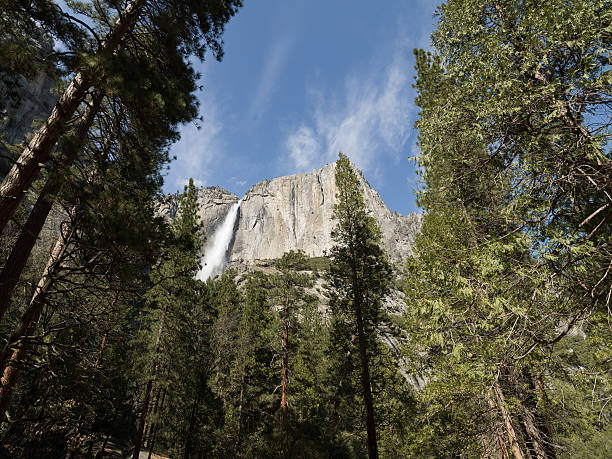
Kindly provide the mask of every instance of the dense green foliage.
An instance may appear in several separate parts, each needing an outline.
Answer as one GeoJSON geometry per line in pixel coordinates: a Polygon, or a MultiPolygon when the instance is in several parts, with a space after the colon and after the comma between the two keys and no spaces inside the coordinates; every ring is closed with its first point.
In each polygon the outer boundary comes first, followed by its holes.
{"type": "Polygon", "coordinates": [[[370,215],[363,198],[363,189],[356,172],[347,157],[340,153],[336,166],[335,178],[338,191],[333,218],[337,221],[331,236],[335,243],[330,252],[330,265],[329,276],[332,289],[330,304],[334,321],[334,344],[342,346],[344,353],[352,358],[346,360],[346,368],[360,374],[361,396],[365,411],[365,425],[367,433],[368,455],[371,459],[379,456],[378,436],[376,430],[376,415],[374,411],[372,363],[378,355],[378,343],[377,328],[386,321],[382,304],[389,291],[390,266],[381,247],[381,234],[375,219],[370,215]]]}
{"type": "Polygon", "coordinates": [[[605,1],[554,2],[461,0],[446,3],[438,10],[439,25],[432,37],[434,52],[417,51],[417,103],[421,108],[418,126],[423,187],[418,200],[427,213],[407,274],[409,352],[415,371],[427,373],[430,379],[421,396],[425,405],[422,446],[471,454],[501,454],[508,446],[514,456],[548,457],[584,454],[570,433],[578,422],[583,425],[580,436],[604,457],[609,426],[609,355],[605,343],[610,286],[611,233],[609,224],[611,160],[608,140],[610,121],[610,3],[605,1]],[[585,345],[571,351],[569,335],[584,334],[585,345]],[[587,380],[594,385],[590,397],[583,393],[587,380]],[[588,400],[590,409],[574,411],[588,400]],[[566,359],[573,354],[581,364],[566,359]],[[571,395],[571,409],[564,399],[571,395]]]}
{"type": "MultiPolygon", "coordinates": [[[[426,215],[407,266],[391,267],[382,248],[380,229],[364,203],[362,178],[344,154],[337,160],[334,244],[327,257],[308,258],[303,252],[289,252],[276,261],[232,268],[213,280],[197,281],[204,232],[198,217],[198,191],[192,180],[181,195],[162,197],[160,190],[170,144],[178,138],[178,126],[197,117],[196,74],[189,59],[222,55],[221,33],[241,1],[182,2],[177,0],[68,2],[63,10],[50,0],[0,1],[0,108],[20,104],[18,86],[42,73],[57,79],[60,94],[79,75],[88,84],[68,122],[60,125],[49,157],[36,167],[37,180],[23,188],[25,200],[11,215],[0,237],[0,314],[0,457],[99,457],[113,448],[134,456],[151,450],[174,458],[277,457],[463,457],[538,458],[611,456],[610,293],[612,289],[612,162],[610,144],[612,7],[607,0],[447,0],[438,10],[431,51],[416,50],[420,188],[418,200],[426,215]],[[139,5],[129,29],[113,49],[104,46],[132,5],[139,5]],[[41,43],[54,39],[63,51],[52,51],[41,43]]],[[[24,145],[3,145],[5,166],[16,160],[24,145]]]]}

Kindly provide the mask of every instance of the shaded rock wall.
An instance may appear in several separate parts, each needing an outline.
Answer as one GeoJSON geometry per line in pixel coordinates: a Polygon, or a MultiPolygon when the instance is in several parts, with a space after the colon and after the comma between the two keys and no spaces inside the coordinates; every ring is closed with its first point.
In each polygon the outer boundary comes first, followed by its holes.
{"type": "MultiPolygon", "coordinates": [[[[17,91],[20,97],[19,103],[15,106],[9,103],[5,108],[5,112],[0,115],[0,132],[5,140],[10,144],[23,143],[26,137],[32,130],[32,124],[35,119],[46,119],[50,113],[58,97],[52,91],[56,85],[55,81],[47,75],[41,73],[33,80],[29,81],[22,77],[19,78],[22,87],[17,91]]],[[[4,88],[0,87],[0,96],[3,96],[4,88]]]]}

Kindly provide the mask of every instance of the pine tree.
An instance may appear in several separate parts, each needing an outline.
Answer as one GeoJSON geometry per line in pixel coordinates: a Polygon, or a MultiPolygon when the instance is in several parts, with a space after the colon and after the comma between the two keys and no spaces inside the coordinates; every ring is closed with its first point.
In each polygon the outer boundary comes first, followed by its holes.
{"type": "MultiPolygon", "coordinates": [[[[111,351],[118,333],[125,337],[137,291],[141,291],[145,272],[153,262],[159,246],[161,220],[154,216],[153,198],[157,189],[155,165],[148,178],[142,177],[136,180],[130,158],[130,144],[123,143],[114,156],[96,161],[93,156],[73,176],[62,204],[70,207],[56,209],[54,215],[62,231],[52,258],[36,289],[32,291],[25,311],[21,315],[19,297],[15,297],[13,312],[5,317],[4,329],[13,329],[3,351],[14,352],[9,366],[1,368],[7,377],[3,382],[3,404],[5,389],[14,392],[16,399],[9,407],[10,418],[19,420],[14,427],[30,422],[33,430],[42,434],[27,436],[30,445],[61,445],[62,434],[75,446],[97,421],[106,427],[120,421],[128,409],[123,383],[117,386],[117,392],[108,389],[105,381],[112,381],[112,368],[97,367],[95,361],[105,362],[104,355],[111,351]],[[92,404],[104,404],[104,397],[97,393],[97,388],[107,390],[108,401],[118,402],[114,408],[101,412],[97,419],[91,416],[92,404]],[[36,426],[53,425],[52,419],[66,428],[53,430],[55,437],[45,436],[36,426]],[[79,384],[92,376],[103,374],[101,384],[79,384]],[[32,418],[29,414],[40,408],[45,416],[32,418]],[[45,403],[57,406],[57,410],[45,410],[45,403]],[[20,385],[15,384],[15,376],[20,371],[20,385]],[[40,381],[49,381],[49,389],[40,381]],[[93,166],[97,173],[89,174],[93,166]]],[[[114,359],[112,365],[124,365],[126,360],[114,359]]],[[[40,268],[33,264],[32,268],[40,278],[40,268]]],[[[11,440],[23,438],[15,432],[11,440]]]]}
{"type": "Polygon", "coordinates": [[[377,327],[383,322],[384,314],[382,303],[389,290],[389,282],[391,270],[381,247],[380,232],[374,218],[369,215],[363,199],[363,191],[358,177],[347,157],[340,153],[336,166],[337,203],[334,208],[333,217],[336,221],[336,226],[331,235],[335,243],[330,252],[330,279],[334,294],[331,304],[333,312],[350,324],[346,332],[356,334],[360,366],[361,388],[365,413],[368,453],[370,458],[377,458],[379,454],[372,390],[370,363],[373,355],[376,351],[377,327]]]}
{"type": "Polygon", "coordinates": [[[303,252],[290,251],[284,254],[275,264],[281,273],[274,276],[272,280],[275,290],[273,294],[274,300],[278,308],[282,327],[282,359],[281,372],[282,376],[281,389],[280,423],[281,437],[281,457],[286,457],[288,452],[287,431],[287,405],[290,364],[289,363],[290,345],[289,330],[297,328],[301,308],[308,299],[304,289],[311,286],[313,281],[311,276],[302,272],[307,268],[307,258],[303,252]]]}
{"type": "MultiPolygon", "coordinates": [[[[150,340],[145,373],[146,381],[133,454],[133,458],[138,458],[145,432],[154,386],[159,390],[177,375],[172,371],[177,362],[173,361],[175,357],[179,359],[179,367],[188,366],[183,358],[189,357],[179,351],[179,341],[183,339],[184,328],[190,325],[187,318],[193,313],[199,302],[197,295],[200,282],[194,278],[199,268],[197,256],[199,250],[202,228],[197,215],[197,190],[191,178],[180,199],[177,215],[171,224],[171,235],[162,253],[159,261],[151,273],[151,279],[153,286],[146,295],[152,307],[151,324],[148,328],[150,340]]],[[[169,393],[167,403],[169,405],[176,401],[171,390],[166,389],[169,393]]],[[[189,439],[184,437],[177,440],[184,448],[189,439]]]]}
{"type": "Polygon", "coordinates": [[[448,2],[438,9],[438,26],[432,37],[435,52],[417,51],[417,103],[421,109],[418,127],[423,183],[418,202],[427,211],[416,247],[417,258],[410,261],[407,282],[409,336],[413,345],[412,356],[422,372],[433,374],[423,393],[429,430],[445,441],[447,450],[477,454],[511,454],[515,456],[555,457],[553,426],[561,421],[544,406],[557,364],[548,357],[555,346],[587,318],[599,323],[609,284],[606,280],[610,254],[610,235],[604,228],[608,221],[610,152],[603,132],[609,128],[607,109],[610,94],[604,52],[611,40],[604,24],[610,17],[609,2],[492,2],[484,0],[457,0],[448,2]]]}
{"type": "Polygon", "coordinates": [[[4,109],[10,105],[19,105],[21,101],[18,91],[26,81],[35,80],[41,73],[53,78],[61,75],[63,67],[68,64],[70,53],[54,53],[53,48],[53,40],[68,44],[73,51],[82,51],[86,45],[86,33],[78,23],[71,21],[52,0],[41,0],[34,2],[27,0],[0,0],[0,61],[0,108],[4,109]]]}
{"type": "MultiPolygon", "coordinates": [[[[88,61],[98,71],[89,70],[92,89],[85,88],[85,92],[74,101],[76,105],[72,111],[60,100],[61,116],[72,118],[74,111],[81,112],[79,121],[65,126],[57,116],[42,127],[39,133],[49,145],[39,145],[41,157],[35,165],[29,158],[34,150],[24,154],[0,186],[0,207],[6,204],[11,215],[24,194],[20,191],[17,198],[2,199],[4,185],[21,183],[27,188],[43,163],[49,159],[48,169],[50,173],[24,226],[0,277],[0,316],[4,313],[10,296],[20,276],[33,246],[55,201],[61,196],[62,190],[69,183],[74,163],[85,158],[88,150],[101,150],[101,155],[109,155],[108,148],[98,148],[94,143],[108,144],[108,139],[99,139],[100,131],[103,137],[108,137],[111,130],[122,130],[126,124],[141,146],[142,158],[134,157],[133,166],[142,168],[141,173],[147,174],[156,160],[159,168],[168,160],[167,155],[155,155],[150,152],[166,152],[170,143],[178,138],[177,125],[193,119],[197,114],[197,103],[193,95],[197,76],[186,60],[188,53],[196,53],[203,59],[206,49],[212,49],[219,58],[222,53],[219,40],[224,24],[235,11],[236,5],[224,5],[220,10],[206,4],[185,13],[198,15],[198,23],[202,30],[192,27],[189,33],[178,33],[183,21],[191,21],[188,17],[177,16],[167,20],[162,18],[169,13],[163,9],[155,12],[145,27],[139,23],[134,25],[139,33],[138,37],[128,34],[110,58],[100,50],[72,49],[80,58],[88,61]],[[158,36],[170,33],[181,37],[182,46],[173,41],[160,40],[158,36]],[[50,149],[54,144],[60,139],[54,157],[50,156],[50,149]],[[112,78],[100,77],[103,74],[116,76],[112,78]],[[143,105],[142,100],[151,102],[143,105]]],[[[112,7],[91,9],[82,5],[76,7],[80,14],[87,16],[104,32],[112,15],[112,7]]],[[[82,77],[84,70],[78,70],[75,79],[82,77]]],[[[141,8],[133,1],[128,8],[141,8]]],[[[115,28],[122,28],[120,20],[115,28]]],[[[0,218],[0,227],[6,222],[0,218]]]]}
{"type": "MultiPolygon", "coordinates": [[[[160,118],[170,124],[170,132],[165,139],[176,138],[177,132],[171,126],[193,119],[196,115],[196,104],[194,97],[196,75],[187,60],[190,55],[203,59],[207,48],[220,58],[222,54],[220,37],[225,24],[241,5],[240,1],[191,3],[141,0],[132,0],[121,10],[115,10],[116,4],[112,2],[96,5],[74,4],[77,13],[89,17],[94,27],[83,27],[91,36],[89,50],[76,47],[69,50],[75,55],[70,62],[69,82],[48,118],[36,132],[0,186],[0,229],[1,233],[44,164],[52,158],[52,152],[61,136],[70,128],[70,122],[75,112],[94,88],[103,92],[111,91],[127,99],[140,96],[152,86],[161,91],[156,95],[165,103],[155,103],[155,98],[147,97],[160,112],[160,118]],[[149,80],[151,84],[136,85],[137,80],[149,80]]],[[[147,107],[141,103],[133,106],[135,110],[147,107]]],[[[49,6],[45,1],[38,6],[49,6]]]]}
{"type": "Polygon", "coordinates": [[[220,304],[213,342],[216,370],[211,382],[214,391],[223,402],[225,421],[219,433],[219,456],[230,455],[237,457],[256,457],[268,455],[271,450],[277,449],[273,441],[273,433],[278,423],[278,410],[280,403],[278,375],[274,362],[278,360],[278,330],[280,326],[273,315],[269,301],[270,281],[264,273],[256,272],[248,275],[244,284],[244,294],[238,294],[234,281],[235,273],[229,270],[222,278],[223,288],[227,295],[220,304]]]}

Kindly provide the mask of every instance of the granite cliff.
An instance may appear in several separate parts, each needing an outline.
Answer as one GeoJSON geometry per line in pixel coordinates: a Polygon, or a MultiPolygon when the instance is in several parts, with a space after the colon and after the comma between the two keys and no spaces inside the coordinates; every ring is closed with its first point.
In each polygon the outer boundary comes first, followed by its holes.
{"type": "MultiPolygon", "coordinates": [[[[241,201],[227,255],[230,263],[249,264],[257,261],[278,258],[290,250],[302,250],[308,255],[314,257],[323,256],[332,245],[331,233],[334,223],[332,218],[333,208],[336,199],[335,164],[332,163],[312,172],[266,180],[256,184],[247,191],[241,201]]],[[[413,214],[404,216],[389,210],[376,191],[370,187],[362,176],[362,183],[366,204],[381,228],[384,246],[390,259],[399,264],[410,255],[413,242],[421,224],[421,214],[413,214]]],[[[218,187],[199,188],[200,216],[204,225],[206,235],[210,239],[228,213],[231,205],[239,201],[238,197],[218,187]]],[[[172,215],[176,211],[172,206],[165,211],[172,215]]]]}
{"type": "MultiPolygon", "coordinates": [[[[32,124],[35,119],[46,119],[55,104],[57,96],[53,94],[53,90],[56,86],[56,82],[46,74],[41,73],[34,79],[29,81],[22,77],[18,79],[21,86],[17,91],[19,99],[19,103],[15,105],[9,104],[0,115],[0,132],[7,143],[12,144],[23,143],[26,137],[32,130],[32,124]]],[[[3,100],[7,100],[6,89],[0,82],[0,96],[3,100]]]]}

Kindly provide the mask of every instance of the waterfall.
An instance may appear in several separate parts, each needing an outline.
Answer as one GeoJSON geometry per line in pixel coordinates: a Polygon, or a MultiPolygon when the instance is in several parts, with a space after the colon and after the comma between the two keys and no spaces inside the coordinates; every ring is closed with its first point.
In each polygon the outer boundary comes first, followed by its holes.
{"type": "Polygon", "coordinates": [[[239,201],[231,206],[222,224],[217,228],[212,237],[206,245],[202,262],[202,267],[195,277],[198,279],[204,281],[213,276],[221,274],[227,262],[226,256],[233,236],[235,222],[241,202],[239,201]]]}

